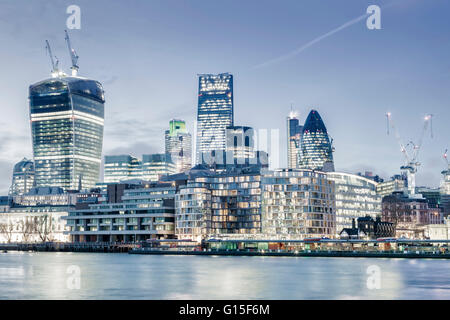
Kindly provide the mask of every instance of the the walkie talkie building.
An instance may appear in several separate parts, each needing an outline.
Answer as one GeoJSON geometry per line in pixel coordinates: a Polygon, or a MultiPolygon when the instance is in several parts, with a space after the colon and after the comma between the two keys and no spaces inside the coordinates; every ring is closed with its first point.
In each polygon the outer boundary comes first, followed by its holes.
{"type": "Polygon", "coordinates": [[[220,74],[205,74],[199,75],[198,111],[197,114],[196,151],[196,163],[202,163],[202,156],[207,156],[214,152],[226,150],[226,128],[233,125],[233,76],[227,72],[220,74]]]}
{"type": "Polygon", "coordinates": [[[80,185],[84,188],[91,188],[99,181],[99,177],[102,149],[104,121],[104,92],[102,86],[99,82],[79,77],[61,75],[56,77],[41,81],[30,86],[29,91],[30,115],[35,172],[35,183],[37,187],[43,187],[54,186],[66,189],[78,189],[80,185]]]}

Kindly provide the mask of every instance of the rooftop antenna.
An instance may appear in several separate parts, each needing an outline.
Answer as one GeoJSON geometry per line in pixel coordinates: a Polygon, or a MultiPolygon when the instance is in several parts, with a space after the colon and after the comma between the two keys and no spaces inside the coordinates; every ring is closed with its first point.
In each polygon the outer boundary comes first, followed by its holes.
{"type": "Polygon", "coordinates": [[[71,68],[72,72],[72,76],[76,76],[78,72],[79,67],[77,64],[78,59],[79,57],[76,53],[74,49],[72,48],[68,32],[65,29],[65,38],[69,51],[72,63],[72,67],[71,68]]]}
{"type": "Polygon", "coordinates": [[[46,49],[50,58],[52,67],[52,69],[51,73],[53,77],[57,77],[60,72],[59,71],[58,64],[59,66],[59,61],[57,57],[52,54],[51,48],[48,40],[46,40],[46,49]],[[56,63],[55,60],[53,58],[53,57],[56,59],[56,63]]]}

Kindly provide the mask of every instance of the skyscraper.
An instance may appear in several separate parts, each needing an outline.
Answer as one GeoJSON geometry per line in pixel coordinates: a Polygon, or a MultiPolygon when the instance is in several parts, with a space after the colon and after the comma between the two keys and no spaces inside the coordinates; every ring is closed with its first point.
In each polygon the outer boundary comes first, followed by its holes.
{"type": "Polygon", "coordinates": [[[12,183],[9,192],[9,196],[17,196],[22,195],[26,193],[33,187],[34,183],[34,166],[33,161],[26,158],[24,158],[14,166],[12,178],[12,183]]]}
{"type": "Polygon", "coordinates": [[[332,152],[332,146],[325,126],[319,114],[316,110],[311,110],[306,120],[302,131],[300,168],[304,169],[319,170],[334,171],[333,157],[332,152]]]}
{"type": "Polygon", "coordinates": [[[80,181],[85,188],[93,187],[99,179],[103,137],[104,119],[104,92],[102,86],[99,82],[75,76],[66,76],[60,73],[52,78],[41,81],[30,86],[29,91],[30,115],[35,172],[35,182],[37,187],[43,187],[54,186],[66,189],[77,189],[80,181]]]}
{"type": "Polygon", "coordinates": [[[196,163],[202,163],[202,154],[209,154],[213,151],[224,151],[226,148],[226,126],[232,126],[234,122],[233,115],[233,76],[228,73],[216,74],[205,74],[199,75],[198,111],[197,114],[196,151],[196,163]]]}
{"type": "Polygon", "coordinates": [[[301,138],[302,134],[303,126],[299,125],[299,121],[295,114],[292,110],[287,118],[287,152],[288,168],[299,168],[299,165],[301,153],[301,138]]]}
{"type": "Polygon", "coordinates": [[[165,130],[165,152],[170,155],[175,167],[176,172],[182,172],[187,170],[192,167],[192,140],[191,135],[186,129],[185,121],[172,119],[169,123],[169,130],[165,130]]]}

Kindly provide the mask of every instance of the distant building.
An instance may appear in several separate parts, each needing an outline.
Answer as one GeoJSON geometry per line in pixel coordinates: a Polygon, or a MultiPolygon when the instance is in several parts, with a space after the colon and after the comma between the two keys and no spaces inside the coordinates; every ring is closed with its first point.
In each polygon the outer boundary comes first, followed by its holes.
{"type": "Polygon", "coordinates": [[[382,204],[382,220],[389,222],[394,223],[396,230],[396,237],[402,237],[419,239],[425,237],[425,226],[431,224],[441,224],[443,217],[439,208],[429,208],[427,200],[423,198],[411,198],[407,196],[402,192],[395,192],[391,195],[383,197],[382,204]]]}
{"type": "Polygon", "coordinates": [[[13,171],[11,187],[10,186],[9,195],[12,196],[21,195],[27,193],[34,185],[34,176],[35,174],[34,169],[34,165],[33,161],[26,158],[24,158],[14,166],[13,171]]]}
{"type": "Polygon", "coordinates": [[[138,179],[149,181],[158,181],[162,176],[175,173],[176,172],[175,165],[172,161],[170,154],[146,154],[142,156],[142,161],[130,155],[115,155],[105,156],[104,175],[104,183],[117,183],[123,181],[138,179]]]}
{"type": "Polygon", "coordinates": [[[103,201],[99,201],[102,196],[69,212],[64,218],[67,222],[69,229],[66,233],[73,242],[127,242],[144,241],[148,239],[168,239],[174,237],[174,201],[176,189],[169,183],[147,183],[142,181],[133,183],[113,184],[108,185],[107,193],[103,201]]]}
{"type": "Polygon", "coordinates": [[[395,225],[390,222],[381,221],[381,219],[378,215],[375,219],[370,216],[366,216],[357,218],[357,226],[354,218],[352,221],[352,228],[344,228],[340,233],[340,237],[346,239],[367,239],[390,238],[395,237],[395,225]]]}
{"type": "Polygon", "coordinates": [[[320,170],[324,170],[325,167],[327,171],[334,171],[333,157],[332,153],[333,151],[331,142],[327,130],[319,113],[315,110],[311,110],[305,122],[302,133],[301,144],[301,151],[300,167],[301,169],[320,170]]]}
{"type": "Polygon", "coordinates": [[[345,228],[351,228],[353,220],[368,216],[374,218],[382,213],[381,202],[382,199],[376,192],[377,183],[370,179],[358,175],[339,172],[328,172],[327,175],[330,180],[334,181],[335,187],[336,209],[336,230],[338,234],[345,228]]]}
{"type": "Polygon", "coordinates": [[[431,240],[450,240],[450,219],[448,218],[444,218],[444,223],[442,224],[430,224],[426,226],[426,236],[431,240]]]}
{"type": "Polygon", "coordinates": [[[105,101],[103,87],[99,82],[75,76],[67,76],[61,75],[56,77],[41,81],[30,86],[29,91],[30,115],[35,175],[35,186],[40,187],[60,187],[66,190],[78,189],[80,180],[83,188],[92,188],[99,179],[103,139],[104,117],[104,105],[105,101]]]}
{"type": "Polygon", "coordinates": [[[10,204],[10,208],[4,213],[0,214],[0,223],[2,226],[2,232],[0,232],[0,242],[43,242],[52,241],[65,242],[69,240],[68,236],[63,233],[68,229],[62,217],[67,215],[68,212],[75,207],[76,197],[76,193],[65,193],[61,187],[41,187],[31,189],[27,194],[15,196],[10,204]]]}
{"type": "Polygon", "coordinates": [[[172,119],[169,124],[169,130],[165,130],[165,153],[170,155],[175,167],[175,172],[182,172],[188,170],[192,167],[192,138],[190,133],[186,131],[186,126],[185,121],[172,119]]]}
{"type": "Polygon", "coordinates": [[[299,120],[296,116],[294,112],[291,112],[287,118],[287,150],[288,168],[294,169],[299,167],[300,160],[301,156],[301,141],[303,126],[299,124],[299,120]]]}
{"type": "Polygon", "coordinates": [[[422,197],[426,199],[430,208],[441,208],[441,196],[440,189],[438,188],[420,187],[416,187],[415,190],[415,194],[418,195],[422,195],[422,197]]]}
{"type": "Polygon", "coordinates": [[[158,181],[162,176],[176,173],[175,165],[172,161],[170,154],[143,154],[142,159],[141,169],[142,167],[141,179],[148,181],[158,181]]]}
{"type": "Polygon", "coordinates": [[[104,183],[111,183],[118,182],[126,180],[139,178],[141,175],[141,161],[138,159],[130,155],[106,155],[104,165],[104,183]]]}
{"type": "Polygon", "coordinates": [[[369,171],[365,171],[365,173],[363,174],[360,172],[357,173],[357,175],[362,176],[366,178],[370,179],[378,183],[384,182],[384,178],[383,180],[379,175],[375,175],[371,172],[369,171]]]}
{"type": "Polygon", "coordinates": [[[402,192],[405,190],[406,186],[406,176],[402,175],[395,175],[389,180],[378,183],[377,188],[377,194],[381,196],[382,197],[393,194],[395,192],[402,192]]]}
{"type": "Polygon", "coordinates": [[[209,154],[213,151],[224,151],[226,148],[226,127],[234,125],[233,83],[233,76],[227,72],[220,74],[203,74],[199,75],[198,105],[197,118],[196,145],[196,164],[203,163],[201,158],[203,154],[209,154]]]}

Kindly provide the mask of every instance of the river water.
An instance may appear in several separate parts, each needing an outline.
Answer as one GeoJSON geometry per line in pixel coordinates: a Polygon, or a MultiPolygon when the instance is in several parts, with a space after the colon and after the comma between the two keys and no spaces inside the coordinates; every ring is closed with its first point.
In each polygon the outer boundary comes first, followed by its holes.
{"type": "Polygon", "coordinates": [[[148,255],[134,255],[111,253],[42,253],[12,252],[0,253],[0,299],[450,299],[450,260],[349,258],[279,257],[168,256],[148,255]]]}

